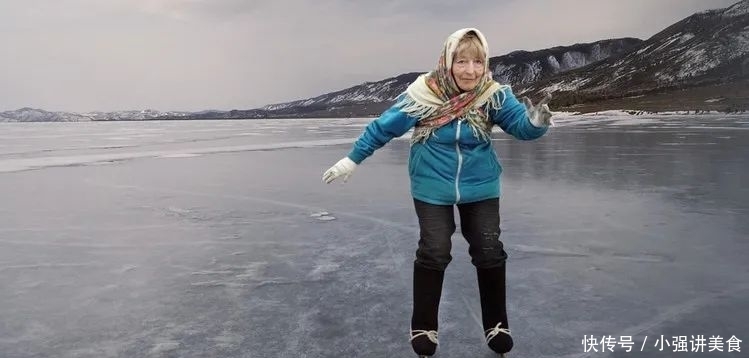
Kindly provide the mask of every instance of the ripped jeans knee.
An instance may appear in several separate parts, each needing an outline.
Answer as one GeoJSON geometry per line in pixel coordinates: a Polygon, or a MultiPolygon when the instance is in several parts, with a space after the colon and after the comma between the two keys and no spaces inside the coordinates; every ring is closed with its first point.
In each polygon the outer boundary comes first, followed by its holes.
{"type": "Polygon", "coordinates": [[[500,230],[483,232],[468,243],[470,244],[469,253],[472,258],[472,264],[478,268],[482,268],[486,269],[500,266],[504,264],[507,258],[507,254],[504,249],[503,243],[500,239],[500,230]]]}

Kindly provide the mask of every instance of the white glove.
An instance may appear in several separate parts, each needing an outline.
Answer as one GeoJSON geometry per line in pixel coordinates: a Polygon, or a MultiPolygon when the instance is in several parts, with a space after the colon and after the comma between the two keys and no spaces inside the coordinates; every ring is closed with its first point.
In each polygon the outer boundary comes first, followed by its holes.
{"type": "Polygon", "coordinates": [[[337,178],[344,175],[343,182],[346,182],[357,166],[357,164],[347,157],[340,160],[323,174],[323,181],[326,183],[330,183],[337,178]]]}
{"type": "Polygon", "coordinates": [[[552,98],[551,94],[547,94],[535,107],[527,96],[522,98],[523,103],[526,107],[527,113],[532,125],[539,128],[542,127],[551,126],[555,125],[552,119],[552,114],[548,106],[548,104],[552,98]]]}

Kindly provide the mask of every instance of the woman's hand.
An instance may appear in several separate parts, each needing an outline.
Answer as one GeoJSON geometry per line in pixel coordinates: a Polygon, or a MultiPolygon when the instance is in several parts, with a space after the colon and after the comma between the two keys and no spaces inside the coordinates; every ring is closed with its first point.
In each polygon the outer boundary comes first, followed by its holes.
{"type": "Polygon", "coordinates": [[[553,126],[552,114],[548,106],[548,104],[552,98],[552,94],[548,94],[534,107],[531,101],[528,97],[523,97],[522,100],[526,108],[530,121],[533,126],[538,127],[553,126]]]}
{"type": "Polygon", "coordinates": [[[344,176],[343,181],[345,183],[356,168],[357,164],[347,157],[340,160],[323,174],[323,181],[326,183],[330,183],[340,176],[344,176]]]}

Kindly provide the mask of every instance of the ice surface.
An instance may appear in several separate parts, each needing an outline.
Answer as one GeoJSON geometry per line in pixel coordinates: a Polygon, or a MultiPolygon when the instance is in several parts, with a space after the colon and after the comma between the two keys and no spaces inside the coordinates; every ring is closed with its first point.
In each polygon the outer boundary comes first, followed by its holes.
{"type": "MultiPolygon", "coordinates": [[[[322,184],[321,174],[347,152],[368,119],[196,121],[81,123],[0,123],[0,342],[0,357],[413,357],[407,338],[410,318],[412,262],[419,234],[408,186],[406,137],[393,141],[359,166],[347,183],[322,184]]],[[[513,357],[712,357],[732,354],[658,352],[655,338],[697,335],[747,338],[749,302],[749,190],[743,182],[749,173],[749,118],[745,115],[630,115],[620,112],[576,116],[559,114],[556,127],[537,142],[519,142],[498,131],[493,141],[503,165],[502,238],[508,253],[509,320],[516,343],[513,357]],[[584,353],[583,336],[633,336],[637,353],[584,353]]],[[[477,284],[458,222],[440,310],[440,357],[495,357],[483,343],[477,284]]]]}

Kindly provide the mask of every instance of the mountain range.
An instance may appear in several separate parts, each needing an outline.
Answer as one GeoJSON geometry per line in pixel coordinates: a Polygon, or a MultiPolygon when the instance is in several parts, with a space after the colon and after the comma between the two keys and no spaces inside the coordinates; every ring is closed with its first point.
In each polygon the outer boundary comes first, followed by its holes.
{"type": "MultiPolygon", "coordinates": [[[[550,105],[553,110],[584,112],[618,109],[653,111],[690,110],[715,110],[728,112],[749,110],[749,0],[742,0],[727,8],[696,13],[668,27],[646,40],[631,38],[610,39],[533,51],[517,51],[490,58],[489,65],[493,78],[500,83],[511,85],[517,96],[527,96],[536,101],[546,93],[552,93],[554,97],[550,105]]],[[[289,118],[306,117],[352,117],[375,116],[391,105],[396,97],[422,73],[411,72],[373,82],[369,82],[311,98],[267,105],[256,109],[220,111],[184,112],[135,111],[82,113],[52,112],[29,108],[0,112],[0,121],[70,121],[95,120],[289,118]]]]}
{"type": "Polygon", "coordinates": [[[647,110],[709,109],[726,111],[749,110],[749,0],[744,0],[728,8],[697,13],[672,25],[621,55],[610,57],[587,66],[567,71],[551,77],[519,86],[519,92],[531,96],[544,92],[557,92],[555,103],[560,108],[603,109],[628,107],[647,110]]]}

